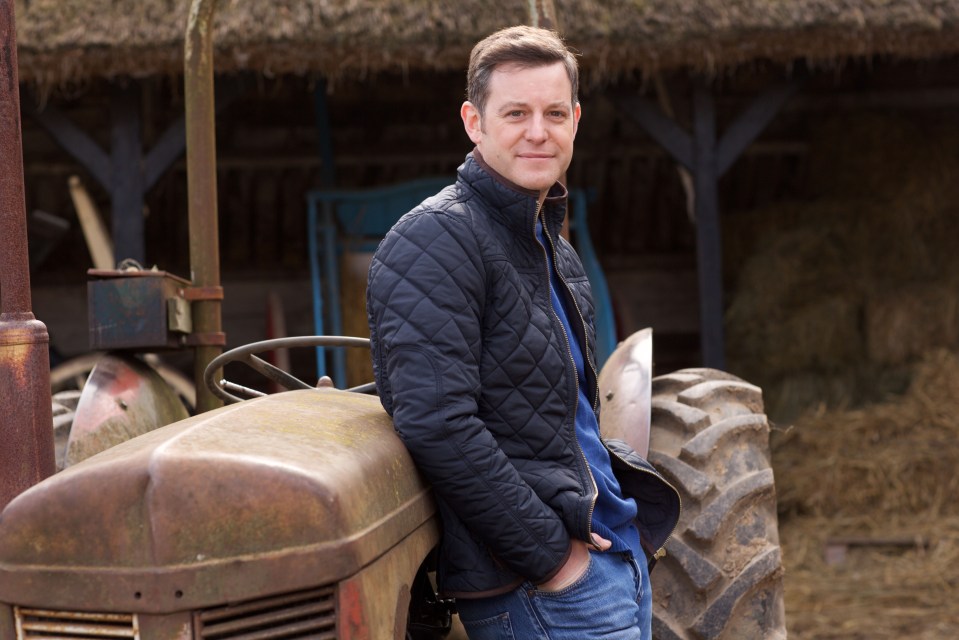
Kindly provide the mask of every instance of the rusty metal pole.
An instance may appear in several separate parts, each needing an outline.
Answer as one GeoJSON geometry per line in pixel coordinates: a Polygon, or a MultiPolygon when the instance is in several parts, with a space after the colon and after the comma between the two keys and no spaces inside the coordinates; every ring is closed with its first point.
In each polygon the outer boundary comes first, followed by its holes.
{"type": "Polygon", "coordinates": [[[32,314],[28,256],[14,9],[14,0],[0,0],[0,244],[0,391],[0,509],[25,489],[55,472],[50,387],[49,336],[46,327],[32,314]]]}
{"type": "Polygon", "coordinates": [[[221,329],[221,300],[213,293],[220,288],[216,170],[213,44],[213,22],[216,0],[193,0],[190,7],[184,47],[184,60],[187,161],[191,279],[198,292],[208,292],[193,303],[193,321],[196,344],[194,377],[197,391],[196,409],[198,414],[223,405],[204,384],[203,376],[206,365],[222,352],[223,343],[216,344],[223,335],[221,329]]]}

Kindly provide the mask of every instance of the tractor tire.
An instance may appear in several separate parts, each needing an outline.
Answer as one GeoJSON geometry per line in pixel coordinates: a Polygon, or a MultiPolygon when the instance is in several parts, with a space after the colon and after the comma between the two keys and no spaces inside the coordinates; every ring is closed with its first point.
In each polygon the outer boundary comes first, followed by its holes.
{"type": "Polygon", "coordinates": [[[782,559],[779,541],[774,481],[770,461],[768,419],[764,416],[761,389],[727,373],[709,369],[687,369],[652,379],[652,415],[649,459],[681,494],[683,510],[678,524],[651,576],[653,591],[653,637],[657,640],[781,640],[786,638],[782,559]]]}

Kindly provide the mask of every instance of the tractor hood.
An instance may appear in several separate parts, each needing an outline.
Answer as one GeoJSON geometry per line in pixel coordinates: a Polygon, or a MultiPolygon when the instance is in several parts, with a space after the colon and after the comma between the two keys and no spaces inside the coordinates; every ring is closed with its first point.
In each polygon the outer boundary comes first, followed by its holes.
{"type": "Polygon", "coordinates": [[[272,592],[334,582],[356,572],[427,521],[435,510],[429,493],[376,397],[331,390],[286,392],[225,407],[167,426],[119,445],[63,471],[16,497],[0,515],[0,602],[28,605],[86,608],[93,600],[117,610],[160,612],[254,596],[267,587],[272,592]]]}

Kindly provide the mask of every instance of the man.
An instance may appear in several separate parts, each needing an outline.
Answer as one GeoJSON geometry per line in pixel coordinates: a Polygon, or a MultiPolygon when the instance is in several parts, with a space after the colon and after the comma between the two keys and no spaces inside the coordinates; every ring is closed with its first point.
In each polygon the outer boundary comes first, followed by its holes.
{"type": "Polygon", "coordinates": [[[598,427],[599,402],[594,352],[593,305],[586,275],[573,249],[559,234],[566,209],[566,189],[559,181],[569,166],[580,115],[577,61],[553,31],[516,26],[491,35],[473,48],[468,73],[468,101],[460,108],[465,130],[476,147],[459,169],[457,182],[404,215],[380,244],[371,267],[367,299],[375,373],[380,398],[417,465],[432,484],[444,527],[436,575],[441,593],[455,598],[461,619],[471,639],[504,638],[569,640],[650,638],[651,605],[646,559],[662,547],[678,520],[679,496],[649,465],[622,442],[601,442],[598,427]]]}

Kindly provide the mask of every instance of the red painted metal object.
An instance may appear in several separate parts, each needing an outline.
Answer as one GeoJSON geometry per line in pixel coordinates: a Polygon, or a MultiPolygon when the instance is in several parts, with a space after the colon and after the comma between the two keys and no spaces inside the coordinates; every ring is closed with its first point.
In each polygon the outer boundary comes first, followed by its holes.
{"type": "Polygon", "coordinates": [[[0,243],[0,390],[0,509],[21,492],[54,472],[54,455],[49,370],[49,336],[45,325],[37,320],[31,310],[31,302],[24,190],[14,7],[14,0],[0,0],[0,243]]]}
{"type": "Polygon", "coordinates": [[[160,427],[189,417],[187,410],[174,391],[155,370],[134,356],[113,352],[102,357],[91,372],[80,397],[64,455],[64,467],[69,466],[116,445],[160,427]]]}

